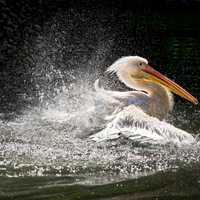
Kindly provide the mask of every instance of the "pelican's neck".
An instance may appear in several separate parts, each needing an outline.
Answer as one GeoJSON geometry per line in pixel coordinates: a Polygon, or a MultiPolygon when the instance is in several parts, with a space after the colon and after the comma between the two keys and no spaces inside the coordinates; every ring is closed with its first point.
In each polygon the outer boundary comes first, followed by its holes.
{"type": "Polygon", "coordinates": [[[172,94],[167,88],[159,84],[157,84],[153,82],[150,82],[144,86],[146,87],[145,92],[147,92],[154,103],[158,102],[157,103],[158,107],[160,104],[160,107],[165,107],[166,112],[172,111],[174,103],[173,99],[173,95],[172,94]]]}
{"type": "Polygon", "coordinates": [[[147,84],[146,84],[144,89],[143,87],[143,91],[147,92],[149,96],[148,107],[146,110],[144,110],[146,113],[150,115],[158,118],[162,120],[162,119],[166,117],[170,111],[172,111],[174,103],[172,93],[165,87],[161,85],[151,82],[147,84]]]}
{"type": "Polygon", "coordinates": [[[139,91],[143,91],[147,93],[149,97],[149,102],[148,111],[147,109],[148,114],[152,115],[161,119],[162,119],[167,115],[169,111],[172,111],[174,103],[172,93],[165,87],[159,84],[157,84],[153,82],[145,82],[137,79],[133,80],[129,73],[124,72],[126,71],[122,71],[118,74],[117,74],[120,80],[128,87],[132,89],[135,89],[139,91]]]}

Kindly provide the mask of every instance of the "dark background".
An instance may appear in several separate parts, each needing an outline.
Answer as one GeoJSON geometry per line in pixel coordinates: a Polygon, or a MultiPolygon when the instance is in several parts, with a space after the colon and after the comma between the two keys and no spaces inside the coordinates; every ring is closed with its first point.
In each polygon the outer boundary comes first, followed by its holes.
{"type": "Polygon", "coordinates": [[[0,65],[0,112],[5,113],[17,114],[29,106],[37,105],[40,101],[41,91],[47,96],[54,90],[52,89],[63,81],[68,85],[73,79],[74,75],[76,75],[75,70],[79,70],[82,74],[86,71],[93,75],[92,81],[99,75],[113,62],[119,57],[129,55],[139,55],[147,58],[155,68],[175,80],[194,94],[195,96],[200,97],[199,77],[200,73],[200,1],[196,0],[179,0],[153,1],[138,0],[130,2],[117,0],[104,2],[102,1],[70,1],[58,0],[50,1],[46,0],[22,1],[12,1],[0,0],[0,65]],[[57,69],[61,71],[63,75],[61,81],[57,69]]]}

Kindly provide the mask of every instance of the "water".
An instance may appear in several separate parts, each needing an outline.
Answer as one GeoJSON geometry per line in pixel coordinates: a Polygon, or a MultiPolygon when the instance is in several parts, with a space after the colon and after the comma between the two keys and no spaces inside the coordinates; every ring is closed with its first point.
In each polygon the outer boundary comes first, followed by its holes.
{"type": "MultiPolygon", "coordinates": [[[[9,60],[4,60],[5,67],[1,75],[4,81],[2,88],[0,124],[0,199],[116,199],[120,200],[129,199],[198,199],[200,195],[200,146],[198,142],[193,145],[178,147],[172,144],[161,146],[138,145],[125,139],[103,143],[96,143],[88,139],[84,139],[77,136],[95,133],[99,128],[95,120],[86,112],[94,106],[94,94],[93,83],[95,79],[101,77],[104,82],[105,87],[124,89],[125,88],[116,81],[112,81],[102,73],[114,60],[123,55],[139,54],[150,59],[159,70],[166,73],[198,97],[199,95],[198,76],[200,60],[198,56],[200,52],[199,45],[198,26],[194,25],[195,14],[190,14],[186,21],[181,21],[186,13],[180,13],[171,17],[163,14],[156,14],[151,17],[145,13],[137,16],[129,12],[121,13],[117,10],[108,10],[96,12],[97,18],[92,18],[94,12],[62,9],[43,23],[34,22],[25,26],[30,35],[16,36],[11,34],[10,38],[16,41],[16,37],[23,41],[16,51],[13,43],[7,44],[11,41],[5,39],[4,46],[12,50],[17,54],[4,52],[3,56],[12,55],[9,60]],[[120,16],[119,20],[115,16],[120,16]]],[[[196,136],[199,134],[199,107],[195,107],[184,101],[176,98],[176,107],[167,121],[172,124],[196,136]]]]}

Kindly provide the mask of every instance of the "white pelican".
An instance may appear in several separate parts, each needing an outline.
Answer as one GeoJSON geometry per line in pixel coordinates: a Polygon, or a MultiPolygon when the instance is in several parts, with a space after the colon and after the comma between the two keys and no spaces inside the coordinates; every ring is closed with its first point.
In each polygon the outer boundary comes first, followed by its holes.
{"type": "MultiPolygon", "coordinates": [[[[173,126],[165,122],[161,121],[173,108],[174,102],[172,92],[191,102],[196,105],[198,104],[198,100],[180,86],[151,67],[146,59],[138,56],[129,56],[120,58],[109,67],[108,66],[107,72],[112,73],[116,73],[120,81],[133,90],[124,92],[106,90],[100,87],[99,88],[98,79],[95,83],[95,87],[97,94],[100,98],[96,105],[102,101],[106,108],[112,107],[111,114],[114,110],[115,115],[112,114],[114,120],[107,125],[107,128],[91,137],[92,139],[97,141],[103,138],[111,139],[119,137],[119,133],[123,133],[122,129],[128,131],[123,124],[128,118],[128,123],[134,125],[139,124],[139,127],[143,129],[139,136],[146,134],[146,130],[151,130],[151,134],[154,133],[154,139],[156,133],[158,138],[162,136],[162,139],[173,137],[178,138],[179,141],[189,137],[191,142],[193,137],[186,132],[176,128],[173,126]]],[[[134,135],[131,132],[131,137],[135,136],[138,131],[138,127],[136,127],[134,135]]]]}
{"type": "Polygon", "coordinates": [[[108,67],[107,72],[112,73],[116,73],[120,81],[124,83],[128,87],[135,90],[131,91],[123,92],[105,90],[98,86],[98,79],[95,84],[95,87],[99,94],[104,100],[105,102],[109,102],[117,105],[118,106],[127,106],[131,104],[141,108],[143,111],[149,115],[162,119],[173,109],[173,104],[174,104],[172,92],[186,99],[194,104],[198,104],[198,100],[194,97],[188,92],[180,86],[148,65],[148,61],[144,58],[137,56],[129,56],[127,57],[123,57],[118,60],[108,67]]]}

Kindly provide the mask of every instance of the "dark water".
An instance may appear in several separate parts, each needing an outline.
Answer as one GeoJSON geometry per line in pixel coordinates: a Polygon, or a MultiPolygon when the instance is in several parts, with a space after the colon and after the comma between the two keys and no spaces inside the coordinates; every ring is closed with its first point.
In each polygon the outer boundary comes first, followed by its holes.
{"type": "Polygon", "coordinates": [[[192,165],[191,168],[180,168],[179,170],[173,171],[159,172],[153,175],[146,176],[141,178],[103,185],[94,185],[96,186],[86,185],[81,183],[81,177],[34,177],[30,178],[26,177],[10,178],[1,177],[1,199],[198,199],[200,187],[199,182],[199,165],[192,165]]]}
{"type": "MultiPolygon", "coordinates": [[[[171,11],[146,9],[139,11],[132,7],[114,8],[102,6],[87,8],[70,5],[70,9],[64,4],[51,4],[41,1],[34,3],[21,2],[13,4],[2,0],[1,22],[2,27],[1,31],[0,60],[1,64],[0,81],[1,86],[0,91],[0,131],[1,135],[0,158],[0,199],[111,199],[115,200],[136,199],[200,199],[200,146],[182,148],[170,147],[151,148],[145,147],[135,147],[125,141],[101,147],[92,143],[74,139],[70,136],[75,130],[77,124],[66,123],[67,114],[81,113],[92,104],[91,98],[92,84],[97,77],[101,77],[107,85],[122,89],[123,85],[108,79],[103,72],[111,63],[121,56],[138,54],[149,59],[153,66],[179,83],[190,91],[195,96],[200,97],[200,57],[200,15],[198,10],[181,9],[177,10],[173,7],[171,11]]],[[[194,106],[177,97],[175,98],[176,106],[168,121],[176,126],[197,136],[200,130],[199,117],[199,106],[194,106]]],[[[82,119],[76,123],[89,123],[82,119]]]]}

